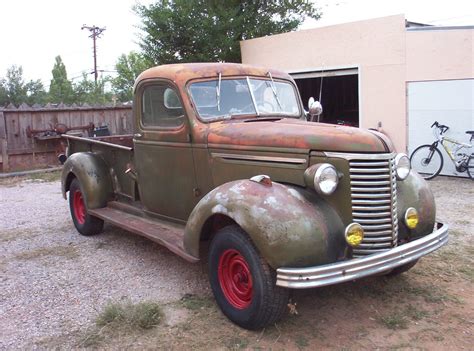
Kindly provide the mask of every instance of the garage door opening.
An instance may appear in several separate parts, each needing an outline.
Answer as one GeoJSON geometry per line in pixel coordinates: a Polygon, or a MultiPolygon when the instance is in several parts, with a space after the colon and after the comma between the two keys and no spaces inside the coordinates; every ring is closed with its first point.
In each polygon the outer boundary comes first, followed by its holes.
{"type": "Polygon", "coordinates": [[[323,109],[323,113],[320,117],[320,122],[359,127],[359,103],[358,80],[357,68],[344,70],[304,73],[296,73],[291,75],[295,80],[305,108],[307,110],[308,98],[313,97],[317,100],[319,99],[321,86],[322,87],[321,102],[323,109]]]}

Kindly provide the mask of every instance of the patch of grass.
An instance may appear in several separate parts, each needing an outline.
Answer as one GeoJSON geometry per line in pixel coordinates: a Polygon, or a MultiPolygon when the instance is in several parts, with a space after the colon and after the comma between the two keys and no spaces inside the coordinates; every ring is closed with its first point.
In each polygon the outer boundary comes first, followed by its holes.
{"type": "Polygon", "coordinates": [[[419,321],[428,316],[428,312],[423,310],[418,309],[414,306],[410,305],[408,305],[405,311],[408,317],[413,320],[415,321],[419,321]]]}
{"type": "Polygon", "coordinates": [[[104,335],[101,334],[101,330],[95,330],[95,329],[85,333],[84,335],[80,340],[78,347],[83,348],[95,348],[102,344],[103,343],[105,339],[104,335]]]}
{"type": "Polygon", "coordinates": [[[303,349],[309,346],[309,342],[307,338],[303,335],[299,334],[295,336],[295,342],[296,346],[300,349],[303,349]]]}
{"type": "Polygon", "coordinates": [[[464,277],[471,282],[474,282],[474,269],[472,265],[467,265],[460,267],[458,270],[463,276],[464,277]]]}
{"type": "Polygon", "coordinates": [[[39,180],[45,182],[51,182],[60,180],[61,175],[61,171],[53,171],[49,172],[43,172],[26,175],[22,176],[18,176],[5,178],[0,178],[0,186],[12,187],[17,185],[22,182],[26,180],[39,180]]]}
{"type": "Polygon", "coordinates": [[[207,297],[201,297],[191,294],[185,294],[180,300],[180,304],[187,309],[194,311],[196,311],[208,308],[214,305],[211,299],[207,297]]]}
{"type": "Polygon", "coordinates": [[[28,229],[22,228],[23,229],[17,228],[12,228],[14,229],[9,229],[3,230],[0,234],[0,242],[5,242],[5,243],[14,241],[18,239],[32,238],[33,237],[38,235],[39,233],[36,232],[28,229]]]}
{"type": "Polygon", "coordinates": [[[36,180],[42,180],[40,181],[48,182],[59,181],[61,176],[61,172],[59,171],[51,171],[53,172],[48,172],[36,173],[26,176],[27,179],[36,180]]]}
{"type": "Polygon", "coordinates": [[[125,326],[134,329],[150,329],[158,325],[163,320],[163,314],[159,304],[152,302],[141,302],[137,304],[128,303],[124,304],[118,303],[112,303],[107,305],[99,315],[96,320],[97,326],[102,327],[114,325],[114,327],[125,326]]]}
{"type": "Polygon", "coordinates": [[[226,347],[231,350],[236,350],[245,349],[248,347],[249,343],[249,342],[246,338],[240,337],[233,337],[228,340],[227,341],[225,344],[226,347]]]}
{"type": "Polygon", "coordinates": [[[407,318],[404,314],[400,313],[394,313],[392,314],[380,317],[380,322],[388,328],[394,330],[403,329],[407,329],[408,327],[408,322],[407,318]]]}
{"type": "Polygon", "coordinates": [[[51,256],[56,256],[63,257],[69,259],[73,259],[78,257],[79,255],[77,248],[74,246],[56,246],[52,247],[45,247],[21,252],[16,254],[14,258],[21,260],[31,260],[38,259],[42,257],[51,256]]]}

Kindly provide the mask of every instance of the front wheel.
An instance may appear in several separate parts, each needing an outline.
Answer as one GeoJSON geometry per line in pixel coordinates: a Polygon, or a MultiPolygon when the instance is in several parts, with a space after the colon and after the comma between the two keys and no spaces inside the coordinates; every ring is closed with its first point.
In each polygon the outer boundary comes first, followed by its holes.
{"type": "Polygon", "coordinates": [[[83,192],[81,189],[79,181],[76,178],[72,180],[69,191],[69,201],[71,216],[73,220],[75,226],[78,232],[83,235],[87,236],[94,235],[100,233],[103,229],[104,221],[96,217],[92,216],[88,214],[83,192]]]}
{"type": "Polygon", "coordinates": [[[439,149],[432,145],[422,145],[415,149],[413,153],[411,154],[410,159],[412,169],[419,173],[421,177],[427,180],[432,179],[437,176],[440,172],[443,166],[443,157],[439,149]]]}
{"type": "Polygon", "coordinates": [[[209,253],[209,274],[211,287],[217,303],[224,314],[232,321],[243,328],[252,330],[261,329],[278,321],[285,313],[289,297],[289,290],[275,285],[276,281],[275,271],[260,256],[248,235],[239,227],[235,225],[230,225],[219,230],[211,243],[209,253]]]}
{"type": "Polygon", "coordinates": [[[471,180],[474,180],[474,156],[470,156],[467,163],[467,172],[471,180]]]}

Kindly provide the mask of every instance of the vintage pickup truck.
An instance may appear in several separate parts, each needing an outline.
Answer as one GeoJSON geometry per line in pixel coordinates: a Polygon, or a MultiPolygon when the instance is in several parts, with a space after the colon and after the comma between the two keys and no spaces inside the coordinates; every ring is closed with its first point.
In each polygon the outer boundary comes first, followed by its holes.
{"type": "MultiPolygon", "coordinates": [[[[406,155],[395,152],[392,143],[384,134],[371,130],[310,122],[304,110],[294,81],[287,73],[237,64],[166,64],[144,71],[136,81],[133,113],[135,135],[88,138],[66,135],[68,147],[62,174],[62,192],[66,199],[69,191],[69,204],[74,225],[82,235],[92,235],[101,232],[105,221],[160,243],[187,261],[196,262],[208,255],[209,280],[218,305],[228,318],[244,328],[257,329],[276,322],[286,312],[290,289],[310,288],[345,282],[372,275],[401,273],[412,267],[418,259],[444,245],[448,241],[447,225],[435,222],[435,201],[427,183],[412,169],[406,155]]],[[[315,114],[318,106],[315,102],[310,107],[310,114],[315,114]]]]}

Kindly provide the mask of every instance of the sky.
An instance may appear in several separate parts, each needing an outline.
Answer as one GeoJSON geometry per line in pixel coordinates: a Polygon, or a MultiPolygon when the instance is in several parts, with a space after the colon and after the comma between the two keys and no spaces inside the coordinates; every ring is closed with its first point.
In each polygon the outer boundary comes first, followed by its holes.
{"type": "MultiPolygon", "coordinates": [[[[48,90],[55,56],[60,55],[66,66],[68,77],[74,81],[80,80],[83,72],[93,72],[92,42],[89,31],[80,29],[84,24],[90,26],[94,25],[106,28],[98,42],[98,70],[113,71],[117,58],[123,53],[127,53],[133,50],[138,51],[139,31],[140,20],[131,8],[138,3],[149,4],[151,0],[0,0],[0,77],[4,77],[8,68],[14,65],[22,65],[25,80],[41,79],[48,90]]],[[[314,1],[323,13],[320,21],[307,20],[301,28],[305,29],[404,13],[407,20],[436,25],[474,25],[474,2],[470,0],[351,0],[321,0],[314,1]]]]}

